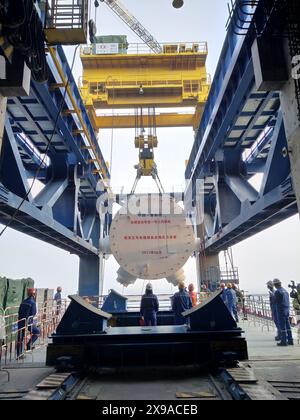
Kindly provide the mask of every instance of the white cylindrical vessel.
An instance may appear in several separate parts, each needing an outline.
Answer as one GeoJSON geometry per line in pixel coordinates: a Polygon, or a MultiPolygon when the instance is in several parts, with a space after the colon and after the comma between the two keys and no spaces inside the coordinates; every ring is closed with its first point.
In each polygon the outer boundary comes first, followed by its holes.
{"type": "Polygon", "coordinates": [[[177,275],[195,250],[195,237],[191,221],[186,216],[183,209],[169,196],[161,195],[151,196],[145,195],[134,200],[118,212],[113,220],[110,231],[110,249],[122,269],[129,273],[131,277],[149,280],[168,278],[173,282],[183,275],[177,275]]]}

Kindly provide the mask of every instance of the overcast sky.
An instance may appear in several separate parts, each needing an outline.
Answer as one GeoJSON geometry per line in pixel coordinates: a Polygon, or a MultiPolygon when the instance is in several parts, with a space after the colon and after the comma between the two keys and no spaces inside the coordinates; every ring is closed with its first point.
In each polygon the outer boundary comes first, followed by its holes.
{"type": "MultiPolygon", "coordinates": [[[[228,17],[227,0],[185,0],[184,8],[177,10],[173,9],[171,0],[121,0],[128,8],[160,42],[208,41],[209,51],[207,66],[208,72],[213,75],[225,36],[225,25],[228,17]]],[[[252,292],[263,292],[267,281],[276,277],[280,277],[285,285],[291,280],[300,281],[300,225],[298,215],[238,245],[233,248],[235,265],[239,268],[242,288],[252,292]]],[[[47,244],[8,229],[0,239],[0,275],[12,278],[33,277],[37,287],[56,288],[59,284],[64,288],[64,295],[77,292],[78,270],[78,258],[47,244]]],[[[185,160],[188,159],[193,142],[193,129],[158,129],[159,146],[155,155],[161,180],[166,190],[171,188],[182,189],[184,185],[185,160]]],[[[134,166],[137,162],[137,153],[134,147],[134,132],[130,130],[103,130],[98,137],[105,159],[110,162],[110,153],[111,139],[113,138],[112,184],[116,191],[124,185],[126,191],[131,189],[135,176],[134,166]]],[[[101,2],[97,14],[97,23],[98,35],[123,34],[128,36],[129,43],[141,41],[101,2]]],[[[106,264],[104,292],[113,287],[123,293],[123,287],[116,284],[115,279],[118,266],[112,257],[106,264]]],[[[195,282],[195,260],[191,258],[186,267],[187,282],[195,282]]],[[[156,283],[156,291],[165,292],[172,292],[173,288],[164,281],[156,283]]],[[[141,293],[145,282],[139,281],[134,287],[130,287],[125,293],[141,293]]],[[[146,192],[153,190],[151,181],[141,181],[140,190],[146,192]]],[[[74,74],[77,80],[81,73],[80,59],[77,58],[74,74]]],[[[72,48],[68,48],[67,53],[71,60],[72,48]]]]}

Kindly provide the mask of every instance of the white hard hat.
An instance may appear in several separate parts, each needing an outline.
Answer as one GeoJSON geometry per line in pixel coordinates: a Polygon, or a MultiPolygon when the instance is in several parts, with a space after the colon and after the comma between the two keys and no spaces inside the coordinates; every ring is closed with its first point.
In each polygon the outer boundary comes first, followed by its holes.
{"type": "Polygon", "coordinates": [[[148,283],[146,287],[146,290],[153,290],[152,284],[150,283],[148,283]]]}
{"type": "Polygon", "coordinates": [[[274,287],[276,285],[280,285],[282,282],[278,279],[274,279],[273,282],[274,287]]]}

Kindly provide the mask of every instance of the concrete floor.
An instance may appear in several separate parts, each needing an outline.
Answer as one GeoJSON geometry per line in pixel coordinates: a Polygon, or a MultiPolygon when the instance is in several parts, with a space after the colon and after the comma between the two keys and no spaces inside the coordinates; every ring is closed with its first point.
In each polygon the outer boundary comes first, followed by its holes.
{"type": "Polygon", "coordinates": [[[291,382],[300,383],[300,348],[296,331],[294,331],[294,346],[282,347],[278,347],[274,341],[275,331],[272,327],[269,332],[266,327],[263,328],[260,324],[251,322],[241,322],[240,327],[244,329],[248,345],[249,361],[249,365],[254,369],[255,373],[264,379],[269,382],[291,382]]]}
{"type": "Polygon", "coordinates": [[[252,360],[260,360],[264,359],[273,360],[277,359],[282,360],[298,359],[300,363],[300,347],[296,333],[294,331],[294,346],[282,347],[278,347],[275,341],[275,331],[271,326],[268,331],[267,327],[260,324],[246,321],[242,321],[239,325],[245,332],[245,336],[247,340],[249,359],[252,360]]]}
{"type": "Polygon", "coordinates": [[[52,368],[48,368],[45,366],[46,348],[35,349],[32,353],[28,353],[25,358],[18,361],[13,361],[2,367],[3,370],[0,370],[0,399],[20,399],[33,388],[43,379],[55,370],[52,368]],[[9,375],[9,382],[8,379],[7,371],[9,375]]]}

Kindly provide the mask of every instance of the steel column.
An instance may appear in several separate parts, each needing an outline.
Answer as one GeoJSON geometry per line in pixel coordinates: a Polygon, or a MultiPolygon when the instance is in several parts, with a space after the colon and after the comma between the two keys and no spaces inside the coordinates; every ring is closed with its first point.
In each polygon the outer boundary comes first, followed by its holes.
{"type": "Polygon", "coordinates": [[[80,296],[98,296],[102,293],[103,285],[102,270],[102,266],[101,259],[97,256],[80,256],[79,273],[79,288],[78,292],[80,296]]]}
{"type": "MultiPolygon", "coordinates": [[[[294,188],[297,199],[298,208],[300,211],[300,122],[298,116],[298,111],[297,102],[295,99],[296,95],[295,80],[291,77],[289,81],[285,85],[281,93],[281,105],[285,129],[288,145],[288,149],[291,165],[291,169],[294,188]]],[[[286,46],[287,63],[290,68],[290,73],[297,77],[300,77],[300,75],[296,75],[292,70],[290,56],[288,46],[286,46]]]]}
{"type": "Polygon", "coordinates": [[[207,255],[201,253],[196,256],[197,279],[199,291],[200,291],[202,286],[207,284],[208,280],[212,280],[217,284],[221,283],[220,282],[220,270],[219,253],[215,254],[207,255]],[[212,279],[210,273],[215,273],[216,277],[212,279]]]}

